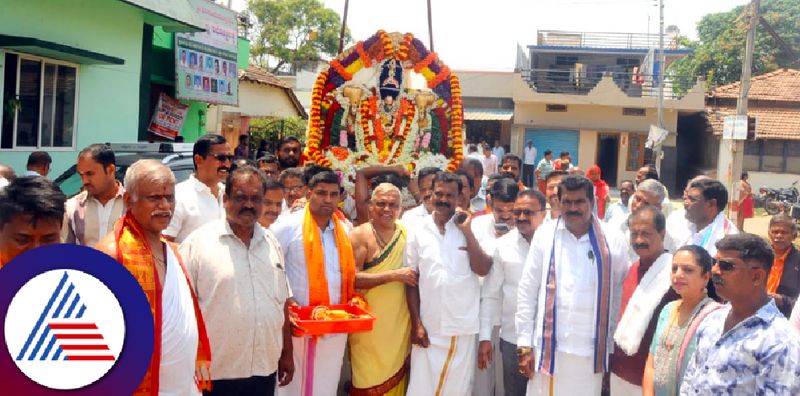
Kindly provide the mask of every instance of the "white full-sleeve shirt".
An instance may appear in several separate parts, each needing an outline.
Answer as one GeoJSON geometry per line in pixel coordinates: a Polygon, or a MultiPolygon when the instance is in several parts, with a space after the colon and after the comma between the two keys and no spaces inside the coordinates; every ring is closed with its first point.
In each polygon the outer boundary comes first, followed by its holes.
{"type": "Polygon", "coordinates": [[[413,231],[408,233],[406,248],[406,265],[418,271],[419,275],[418,287],[420,296],[420,318],[428,333],[434,336],[456,336],[477,334],[479,330],[479,310],[480,288],[478,275],[472,271],[466,249],[466,239],[451,218],[445,225],[445,234],[440,233],[431,215],[419,222],[413,231]]]}
{"type": "MultiPolygon", "coordinates": [[[[563,219],[541,225],[535,234],[526,260],[518,287],[517,312],[515,318],[518,346],[532,346],[536,348],[541,347],[542,327],[544,316],[544,287],[547,281],[545,275],[550,262],[551,252],[555,253],[556,283],[556,335],[557,351],[582,356],[592,356],[594,352],[595,314],[597,299],[597,261],[588,254],[592,249],[588,233],[577,238],[566,228],[563,219]]],[[[619,314],[622,284],[629,265],[626,246],[619,237],[605,233],[611,260],[611,300],[608,351],[613,351],[613,334],[619,314]]]]}
{"type": "Polygon", "coordinates": [[[531,244],[515,229],[497,239],[492,253],[493,261],[491,270],[484,280],[481,291],[479,340],[490,340],[494,324],[499,322],[501,327],[500,338],[514,345],[517,341],[515,323],[515,317],[517,309],[517,288],[523,272],[523,267],[531,244]]]}
{"type": "Polygon", "coordinates": [[[176,185],[175,190],[175,209],[169,225],[162,234],[175,238],[176,243],[181,243],[191,233],[205,224],[214,220],[226,218],[223,206],[224,185],[219,183],[217,197],[213,195],[209,187],[191,175],[188,179],[176,185]]]}

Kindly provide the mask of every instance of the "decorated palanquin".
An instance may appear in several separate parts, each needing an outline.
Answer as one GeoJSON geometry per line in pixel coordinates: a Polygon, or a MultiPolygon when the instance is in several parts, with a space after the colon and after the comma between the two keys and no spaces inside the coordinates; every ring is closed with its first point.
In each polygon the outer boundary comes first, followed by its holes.
{"type": "Polygon", "coordinates": [[[320,73],[313,87],[305,159],[334,169],[352,177],[354,170],[365,166],[388,165],[403,165],[411,172],[431,165],[453,171],[463,158],[463,106],[458,78],[438,58],[437,53],[428,51],[422,43],[411,34],[387,33],[382,30],[346,50],[331,62],[328,69],[320,73]]]}

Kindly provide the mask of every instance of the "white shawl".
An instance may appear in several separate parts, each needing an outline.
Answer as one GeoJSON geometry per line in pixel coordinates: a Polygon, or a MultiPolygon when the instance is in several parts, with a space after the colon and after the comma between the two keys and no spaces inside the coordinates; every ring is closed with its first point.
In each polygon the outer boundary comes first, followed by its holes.
{"type": "Polygon", "coordinates": [[[614,339],[619,347],[629,356],[634,355],[637,351],[658,305],[668,290],[671,284],[670,276],[671,272],[672,253],[663,253],[647,271],[636,288],[627,305],[614,334],[614,339]]]}

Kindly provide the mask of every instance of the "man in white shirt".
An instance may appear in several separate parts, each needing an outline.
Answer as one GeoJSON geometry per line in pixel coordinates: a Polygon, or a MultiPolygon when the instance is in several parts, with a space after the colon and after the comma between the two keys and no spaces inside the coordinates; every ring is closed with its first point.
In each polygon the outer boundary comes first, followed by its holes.
{"type": "MultiPolygon", "coordinates": [[[[632,213],[646,206],[652,206],[660,210],[662,209],[662,204],[666,191],[665,187],[659,182],[653,179],[647,179],[637,185],[636,191],[630,201],[630,210],[632,213]]],[[[628,216],[615,218],[612,222],[606,223],[606,229],[610,232],[619,232],[628,247],[628,251],[631,262],[635,262],[639,257],[634,248],[629,242],[631,234],[629,226],[628,216]]],[[[674,253],[679,247],[668,231],[664,236],[663,247],[667,252],[674,253]]]]}
{"type": "Polygon", "coordinates": [[[533,145],[533,140],[528,140],[526,145],[523,150],[523,159],[522,176],[522,180],[525,186],[529,187],[536,187],[534,174],[535,170],[536,164],[537,149],[533,145]]]}
{"type": "Polygon", "coordinates": [[[489,175],[486,175],[480,158],[465,158],[459,166],[459,170],[463,170],[472,180],[468,185],[464,185],[464,189],[469,189],[470,193],[466,198],[469,202],[468,209],[473,212],[484,211],[486,208],[486,202],[485,197],[486,193],[484,187],[489,175]]]}
{"type": "Polygon", "coordinates": [[[226,178],[233,159],[230,148],[223,136],[215,134],[206,134],[196,141],[193,148],[193,157],[195,172],[186,180],[176,185],[175,190],[176,205],[173,217],[168,227],[164,231],[164,235],[170,240],[180,243],[192,232],[204,224],[217,219],[223,218],[222,202],[223,198],[223,182],[226,178]]]}
{"type": "Polygon", "coordinates": [[[620,200],[610,205],[606,211],[603,221],[606,223],[611,223],[612,219],[623,218],[627,219],[630,212],[629,205],[630,198],[634,192],[634,186],[632,181],[628,180],[624,180],[619,185],[620,200]]]}
{"type": "Polygon", "coordinates": [[[546,192],[546,186],[545,181],[549,173],[553,171],[555,165],[552,159],[552,150],[549,149],[545,150],[543,158],[539,161],[534,172],[535,178],[537,183],[537,187],[544,195],[546,192]]]}
{"type": "Polygon", "coordinates": [[[532,188],[518,194],[512,209],[516,227],[508,233],[498,238],[492,251],[493,259],[492,269],[485,279],[481,290],[479,346],[479,369],[488,365],[497,354],[491,339],[494,325],[500,322],[500,335],[499,348],[502,358],[502,373],[504,394],[510,396],[524,396],[526,391],[527,379],[518,372],[517,367],[515,317],[517,306],[517,287],[535,230],[543,223],[546,203],[544,195],[532,188]]]}
{"type": "Polygon", "coordinates": [[[529,378],[527,395],[577,395],[582,394],[597,395],[601,394],[603,374],[608,371],[608,358],[613,349],[613,334],[618,316],[622,283],[628,268],[628,262],[625,244],[617,237],[603,233],[598,221],[593,215],[593,183],[583,176],[571,175],[563,179],[558,188],[561,215],[556,221],[545,224],[534,235],[518,288],[518,303],[515,319],[519,370],[529,378]]]}
{"type": "Polygon", "coordinates": [[[8,184],[14,180],[16,176],[14,170],[9,166],[4,164],[0,164],[0,191],[2,191],[8,184]]]}
{"type": "MultiPolygon", "coordinates": [[[[340,180],[336,173],[325,167],[311,167],[306,174],[309,190],[308,201],[303,210],[295,211],[272,225],[272,231],[281,245],[285,259],[287,275],[294,299],[302,306],[313,306],[349,303],[354,294],[355,271],[355,261],[349,237],[350,228],[349,223],[339,218],[335,213],[340,197],[340,180]]],[[[291,383],[278,389],[278,395],[292,396],[305,394],[307,384],[313,386],[313,395],[332,396],[336,394],[347,341],[347,334],[332,334],[313,339],[309,336],[292,336],[295,376],[291,383]],[[314,368],[313,381],[306,377],[307,367],[312,364],[314,368]],[[308,361],[309,348],[315,348],[313,363],[308,361]]]]}
{"type": "Polygon", "coordinates": [[[294,371],[291,340],[284,322],[284,305],[290,296],[288,289],[282,252],[272,233],[257,224],[262,209],[267,180],[261,171],[249,165],[237,167],[226,180],[224,200],[226,218],[209,222],[191,234],[180,246],[180,254],[184,259],[205,320],[213,357],[211,372],[213,389],[205,395],[256,394],[273,395],[277,378],[282,386],[290,383],[294,371]]]}
{"type": "Polygon", "coordinates": [[[479,276],[485,276],[491,268],[491,258],[484,253],[470,228],[471,216],[466,212],[455,209],[464,188],[459,178],[451,173],[440,173],[434,180],[434,191],[435,211],[409,235],[406,253],[406,264],[419,272],[418,288],[406,287],[412,323],[411,339],[412,343],[410,380],[407,395],[466,395],[472,392],[476,359],[476,337],[479,330],[479,305],[480,293],[479,276]]]}
{"type": "Polygon", "coordinates": [[[291,208],[295,207],[295,202],[299,200],[304,199],[307,193],[307,188],[305,184],[303,172],[303,168],[289,168],[283,170],[280,174],[278,181],[283,186],[284,196],[282,210],[281,214],[286,214],[291,212],[291,208]]]}
{"type": "Polygon", "coordinates": [[[115,154],[109,146],[104,144],[92,144],[81,151],[78,156],[76,168],[81,178],[84,190],[66,202],[65,219],[62,229],[62,239],[64,243],[76,244],[93,247],[108,233],[113,229],[113,224],[124,214],[123,186],[116,178],[115,154]]]}
{"type": "Polygon", "coordinates": [[[441,169],[434,167],[427,167],[420,170],[417,175],[417,182],[421,203],[417,206],[404,212],[399,221],[405,226],[407,230],[412,230],[416,222],[425,219],[433,210],[433,191],[432,187],[433,179],[438,173],[442,172],[441,169]]]}
{"type": "MultiPolygon", "coordinates": [[[[686,211],[683,205],[667,215],[667,233],[676,241],[680,243],[688,239],[690,234],[689,231],[689,222],[686,217],[686,211]]],[[[683,191],[682,199],[686,201],[691,184],[700,180],[711,180],[710,176],[703,175],[699,175],[689,180],[688,180],[683,191]]]]}
{"type": "Polygon", "coordinates": [[[494,155],[488,145],[483,145],[482,148],[483,154],[481,160],[483,167],[483,174],[488,176],[498,172],[498,164],[499,158],[494,155]]]}
{"type": "Polygon", "coordinates": [[[494,143],[494,147],[492,148],[492,152],[495,156],[498,159],[502,159],[505,154],[505,150],[503,146],[501,146],[499,140],[495,140],[494,143]]]}
{"type": "MultiPolygon", "coordinates": [[[[491,213],[475,217],[471,224],[472,231],[485,253],[491,255],[499,238],[510,231],[514,226],[513,210],[516,198],[519,192],[519,188],[512,178],[504,177],[492,183],[488,197],[490,197],[491,213]]],[[[476,380],[473,395],[478,396],[489,395],[496,391],[502,395],[502,381],[498,381],[497,388],[494,380],[502,378],[502,367],[491,359],[476,371],[476,380]]],[[[499,339],[499,317],[490,331],[491,341],[491,346],[497,350],[499,339]]]]}
{"type": "Polygon", "coordinates": [[[724,209],[728,201],[728,192],[722,183],[716,180],[704,179],[692,183],[684,199],[685,216],[689,223],[689,237],[679,245],[693,244],[701,246],[713,256],[717,253],[716,242],[727,235],[738,234],[740,230],[725,216],[724,209]]]}

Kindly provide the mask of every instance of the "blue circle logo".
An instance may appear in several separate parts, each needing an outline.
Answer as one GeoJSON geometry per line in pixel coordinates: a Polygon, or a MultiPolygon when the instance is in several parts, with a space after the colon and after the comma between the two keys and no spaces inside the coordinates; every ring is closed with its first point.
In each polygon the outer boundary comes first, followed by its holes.
{"type": "Polygon", "coordinates": [[[3,320],[0,330],[4,342],[0,344],[0,377],[4,379],[3,387],[10,394],[67,395],[71,394],[90,395],[132,394],[139,385],[150,364],[154,345],[154,322],[149,303],[139,284],[126,268],[108,255],[88,247],[62,244],[41,247],[22,254],[0,269],[0,316],[3,320]]]}

